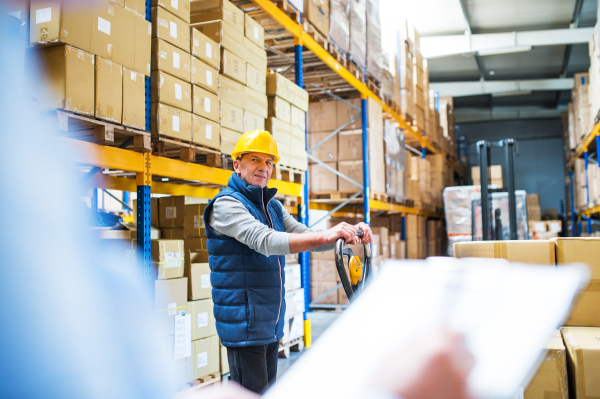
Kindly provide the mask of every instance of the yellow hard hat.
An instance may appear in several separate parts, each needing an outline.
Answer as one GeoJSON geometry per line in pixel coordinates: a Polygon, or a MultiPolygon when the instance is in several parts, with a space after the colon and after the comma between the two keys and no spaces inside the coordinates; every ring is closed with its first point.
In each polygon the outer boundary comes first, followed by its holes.
{"type": "Polygon", "coordinates": [[[267,131],[260,129],[256,129],[244,133],[237,142],[236,146],[231,155],[234,160],[244,154],[254,152],[267,154],[273,156],[275,163],[280,162],[280,157],[278,156],[277,145],[272,135],[267,131]]]}

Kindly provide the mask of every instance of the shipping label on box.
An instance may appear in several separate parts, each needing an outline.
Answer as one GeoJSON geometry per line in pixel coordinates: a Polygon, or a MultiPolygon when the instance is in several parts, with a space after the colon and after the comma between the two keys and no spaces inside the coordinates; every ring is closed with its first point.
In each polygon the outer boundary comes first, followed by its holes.
{"type": "Polygon", "coordinates": [[[220,101],[220,106],[221,126],[239,132],[243,132],[243,112],[242,108],[237,107],[223,101],[220,101]]]}
{"type": "Polygon", "coordinates": [[[245,20],[245,36],[249,39],[254,43],[260,47],[264,47],[264,28],[247,14],[244,14],[245,20]]]}
{"type": "Polygon", "coordinates": [[[192,114],[192,127],[193,129],[192,142],[211,148],[218,150],[220,147],[220,127],[218,123],[194,114],[192,114]]]}
{"type": "Polygon", "coordinates": [[[157,122],[151,124],[153,137],[154,136],[162,135],[187,141],[191,141],[192,137],[192,120],[191,113],[172,107],[163,104],[153,103],[151,107],[152,113],[152,119],[157,122]]]}
{"type": "Polygon", "coordinates": [[[189,24],[180,18],[160,7],[152,7],[152,27],[153,37],[158,37],[174,45],[187,52],[190,48],[190,33],[189,24]]]}
{"type": "Polygon", "coordinates": [[[223,48],[221,56],[221,73],[226,76],[242,84],[246,84],[246,62],[240,57],[223,48]]]}
{"type": "Polygon", "coordinates": [[[193,113],[218,123],[220,115],[219,108],[219,97],[215,94],[208,91],[196,85],[192,85],[193,89],[193,113]]]}
{"type": "Polygon", "coordinates": [[[195,57],[191,57],[192,61],[191,74],[191,83],[199,86],[211,92],[217,94],[219,87],[219,75],[218,70],[212,67],[199,59],[195,57]]]}
{"type": "Polygon", "coordinates": [[[262,94],[266,94],[266,74],[264,70],[260,70],[248,63],[246,65],[246,85],[251,88],[262,94]]]}
{"type": "Polygon", "coordinates": [[[228,0],[217,0],[213,1],[195,1],[191,2],[190,17],[190,22],[195,23],[209,21],[222,20],[235,29],[238,33],[244,34],[244,12],[233,4],[228,0]]]}
{"type": "Polygon", "coordinates": [[[111,61],[97,56],[95,63],[96,69],[95,88],[96,104],[94,116],[97,118],[117,123],[121,123],[122,118],[123,98],[123,75],[122,66],[111,61]]]}
{"type": "Polygon", "coordinates": [[[159,38],[154,38],[152,41],[152,70],[161,70],[186,82],[191,82],[191,57],[189,53],[159,38]]]}
{"type": "Polygon", "coordinates": [[[220,44],[211,39],[197,29],[192,27],[191,30],[191,54],[214,68],[220,68],[220,56],[221,52],[220,48],[220,44]]]}
{"type": "Polygon", "coordinates": [[[190,112],[192,111],[192,85],[189,83],[161,71],[155,70],[152,73],[152,80],[151,101],[154,103],[159,102],[163,104],[178,108],[185,111],[190,112]]]}
{"type": "Polygon", "coordinates": [[[185,237],[206,237],[205,223],[203,217],[204,211],[207,205],[208,204],[189,204],[184,206],[184,221],[183,225],[185,237]]]}
{"type": "Polygon", "coordinates": [[[258,92],[247,86],[243,86],[244,93],[243,98],[244,102],[243,109],[251,112],[264,118],[267,118],[268,114],[268,103],[267,96],[258,92]]]}

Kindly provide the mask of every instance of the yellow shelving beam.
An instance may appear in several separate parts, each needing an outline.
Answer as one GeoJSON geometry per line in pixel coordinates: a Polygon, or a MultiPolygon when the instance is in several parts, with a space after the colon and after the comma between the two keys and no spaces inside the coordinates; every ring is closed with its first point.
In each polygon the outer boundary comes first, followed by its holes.
{"type": "Polygon", "coordinates": [[[580,158],[583,154],[583,153],[587,151],[588,148],[596,136],[600,135],[600,123],[597,123],[594,128],[588,137],[583,144],[576,152],[569,162],[568,167],[571,168],[574,166],[575,159],[580,158]]]}

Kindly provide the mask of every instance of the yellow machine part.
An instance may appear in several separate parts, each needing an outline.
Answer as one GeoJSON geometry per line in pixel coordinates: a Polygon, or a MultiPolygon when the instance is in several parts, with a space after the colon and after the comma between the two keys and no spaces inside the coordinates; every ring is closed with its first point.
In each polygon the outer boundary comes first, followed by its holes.
{"type": "Polygon", "coordinates": [[[349,264],[349,272],[350,278],[352,285],[357,285],[359,281],[362,281],[363,267],[361,263],[359,258],[357,256],[353,256],[350,261],[349,264]]]}

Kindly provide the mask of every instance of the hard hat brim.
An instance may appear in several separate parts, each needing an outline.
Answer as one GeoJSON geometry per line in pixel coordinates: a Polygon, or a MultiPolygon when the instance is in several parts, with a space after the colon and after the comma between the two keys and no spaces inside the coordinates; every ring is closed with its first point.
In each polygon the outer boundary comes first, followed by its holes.
{"type": "Polygon", "coordinates": [[[280,157],[271,153],[263,151],[255,150],[251,151],[247,151],[245,152],[237,151],[233,151],[231,155],[234,160],[241,156],[245,154],[254,153],[260,153],[269,155],[273,157],[274,158],[274,162],[277,163],[280,161],[280,157]]]}

